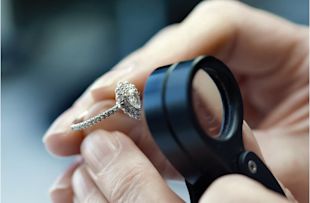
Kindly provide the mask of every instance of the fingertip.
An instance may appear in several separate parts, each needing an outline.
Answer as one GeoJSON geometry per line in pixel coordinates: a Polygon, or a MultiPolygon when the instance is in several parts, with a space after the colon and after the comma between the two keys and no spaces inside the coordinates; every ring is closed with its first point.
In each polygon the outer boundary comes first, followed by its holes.
{"type": "Polygon", "coordinates": [[[72,131],[70,127],[76,118],[77,110],[77,108],[70,108],[62,114],[55,120],[51,126],[47,131],[44,136],[42,140],[48,151],[52,154],[62,156],[66,156],[78,153],[79,151],[79,146],[84,136],[82,132],[72,131]]]}
{"type": "Polygon", "coordinates": [[[77,160],[74,164],[70,165],[70,167],[61,175],[60,175],[49,190],[49,195],[53,203],[65,203],[72,202],[73,200],[73,192],[71,184],[71,179],[72,175],[75,170],[80,164],[81,160],[77,160]]]}
{"type": "Polygon", "coordinates": [[[46,148],[48,152],[54,155],[59,156],[67,156],[77,154],[80,152],[80,146],[84,138],[84,136],[83,132],[79,131],[72,131],[68,132],[62,133],[57,133],[51,134],[45,137],[43,141],[46,148]]]}
{"type": "Polygon", "coordinates": [[[69,203],[73,201],[73,193],[71,188],[54,188],[49,191],[49,195],[53,203],[69,203]]]}
{"type": "Polygon", "coordinates": [[[72,179],[72,188],[76,199],[80,202],[99,202],[103,203],[107,202],[105,198],[93,181],[87,171],[85,165],[83,165],[78,168],[77,168],[73,174],[72,179]]]}
{"type": "Polygon", "coordinates": [[[42,140],[44,142],[50,135],[55,134],[64,133],[69,130],[70,123],[71,124],[76,118],[75,113],[76,115],[75,109],[73,109],[72,107],[68,109],[60,115],[58,117],[52,124],[45,133],[42,140]]]}

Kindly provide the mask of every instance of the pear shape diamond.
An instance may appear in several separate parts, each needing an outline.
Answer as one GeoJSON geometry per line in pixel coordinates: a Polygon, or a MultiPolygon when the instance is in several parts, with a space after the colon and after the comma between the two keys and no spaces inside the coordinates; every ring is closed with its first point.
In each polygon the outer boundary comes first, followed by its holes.
{"type": "Polygon", "coordinates": [[[141,108],[141,104],[138,92],[136,91],[134,90],[136,89],[130,89],[128,92],[128,101],[134,108],[139,109],[141,108]]]}

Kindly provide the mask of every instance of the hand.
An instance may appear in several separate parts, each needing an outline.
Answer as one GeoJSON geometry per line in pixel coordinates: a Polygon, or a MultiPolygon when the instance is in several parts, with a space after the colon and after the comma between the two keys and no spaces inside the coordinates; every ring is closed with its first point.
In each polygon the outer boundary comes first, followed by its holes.
{"type": "MultiPolygon", "coordinates": [[[[74,202],[170,202],[177,203],[182,201],[167,185],[154,167],[147,158],[125,134],[118,132],[110,132],[102,130],[98,130],[89,134],[83,142],[81,149],[84,162],[80,162],[71,167],[60,180],[52,192],[52,197],[55,202],[71,202],[74,197],[74,202]]],[[[244,176],[238,175],[229,175],[220,178],[213,182],[203,196],[200,202],[272,202],[287,203],[290,202],[281,196],[267,189],[259,183],[244,176]]],[[[286,191],[287,195],[291,198],[291,194],[286,191]]]]}
{"type": "MultiPolygon", "coordinates": [[[[179,175],[160,152],[148,132],[144,121],[135,121],[120,113],[106,120],[95,127],[81,132],[70,132],[70,124],[82,114],[84,119],[92,116],[111,106],[113,102],[115,85],[119,81],[127,80],[133,83],[142,91],[148,75],[157,67],[193,58],[200,55],[213,55],[220,59],[230,67],[239,81],[245,105],[245,118],[254,128],[254,134],[244,125],[244,140],[246,148],[260,154],[254,135],[257,140],[267,164],[278,178],[293,194],[301,202],[308,202],[308,100],[308,28],[296,25],[262,11],[254,9],[235,1],[213,1],[200,3],[182,23],[170,26],[161,31],[144,46],[119,63],[113,70],[98,79],[81,97],[72,107],[57,119],[45,135],[44,141],[48,150],[55,154],[65,156],[82,153],[85,162],[79,165],[85,173],[92,184],[96,183],[96,190],[103,198],[109,202],[134,198],[150,198],[141,201],[153,201],[157,198],[165,198],[169,202],[178,198],[166,186],[157,172],[168,178],[177,178],[179,175]],[[92,156],[87,151],[95,151],[95,141],[102,144],[101,149],[109,148],[108,139],[114,140],[120,148],[128,153],[115,152],[110,155],[96,154],[92,156]],[[146,182],[136,177],[138,173],[145,173],[152,177],[146,182]],[[101,164],[100,173],[93,168],[92,164],[96,157],[101,164]],[[112,157],[116,159],[107,165],[102,163],[112,157]],[[123,156],[131,155],[130,161],[126,161],[123,156]],[[152,185],[151,189],[146,185],[152,185]]],[[[70,184],[70,173],[59,181],[67,183],[64,191],[59,189],[57,183],[52,191],[53,200],[57,197],[77,198],[82,192],[71,188],[76,188],[74,178],[79,175],[73,175],[73,184],[70,184]]],[[[279,198],[276,194],[261,187],[254,187],[252,196],[266,194],[262,198],[274,197],[279,198]]],[[[251,184],[259,184],[244,177],[234,177],[240,179],[237,188],[245,188],[247,182],[251,184]]],[[[204,197],[209,197],[210,190],[224,185],[216,182],[209,188],[204,197]]],[[[236,192],[236,198],[249,195],[236,192]]],[[[226,179],[228,186],[230,180],[223,178],[222,184],[226,179]]],[[[258,200],[256,196],[253,201],[258,200]]]]}

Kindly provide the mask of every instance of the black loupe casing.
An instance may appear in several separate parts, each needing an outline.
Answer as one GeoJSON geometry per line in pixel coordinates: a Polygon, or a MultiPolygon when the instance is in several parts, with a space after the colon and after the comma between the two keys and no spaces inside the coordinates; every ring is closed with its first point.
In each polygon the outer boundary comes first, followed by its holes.
{"type": "MultiPolygon", "coordinates": [[[[146,120],[151,134],[165,156],[172,164],[184,177],[190,196],[191,202],[198,202],[201,196],[206,189],[213,181],[219,177],[227,174],[238,173],[249,177],[259,182],[269,189],[270,189],[285,197],[285,194],[281,186],[268,168],[264,163],[255,153],[245,150],[242,138],[243,112],[243,106],[240,91],[237,82],[227,66],[219,60],[210,56],[200,57],[195,60],[183,62],[169,66],[162,67],[155,70],[148,79],[144,91],[144,108],[146,120]],[[211,123],[204,120],[197,120],[195,108],[194,110],[193,99],[198,102],[197,97],[193,97],[193,81],[195,76],[200,72],[205,73],[211,78],[217,89],[221,99],[220,104],[216,103],[210,108],[215,108],[219,105],[223,107],[220,130],[215,139],[209,132],[202,129],[211,123]]],[[[206,86],[202,93],[208,93],[207,98],[215,99],[211,87],[206,86]]],[[[198,87],[205,85],[204,80],[198,80],[198,87]]],[[[201,109],[198,109],[198,115],[201,115],[201,109]]]]}
{"type": "Polygon", "coordinates": [[[198,199],[205,190],[217,177],[238,171],[238,160],[239,154],[244,151],[242,143],[242,129],[243,115],[242,102],[239,88],[232,74],[224,63],[211,56],[207,56],[156,69],[148,79],[144,90],[144,94],[143,98],[145,115],[150,132],[163,153],[172,164],[185,178],[192,202],[198,202],[198,199]],[[202,69],[212,78],[220,93],[223,104],[224,112],[223,125],[218,139],[210,138],[200,127],[193,109],[192,100],[192,85],[193,79],[197,71],[202,69]]]}

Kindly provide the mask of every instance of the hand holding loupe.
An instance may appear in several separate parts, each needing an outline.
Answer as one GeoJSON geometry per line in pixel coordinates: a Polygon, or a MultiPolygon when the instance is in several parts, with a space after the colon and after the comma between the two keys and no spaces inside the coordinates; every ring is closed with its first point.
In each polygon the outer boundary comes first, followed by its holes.
{"type": "Polygon", "coordinates": [[[266,166],[255,153],[251,152],[245,150],[242,138],[243,110],[242,101],[240,91],[237,83],[227,66],[217,59],[213,57],[208,56],[206,57],[201,57],[195,60],[183,62],[169,66],[162,67],[155,70],[148,79],[144,90],[143,103],[145,115],[150,132],[163,153],[172,164],[185,178],[192,202],[197,202],[205,190],[214,180],[223,175],[235,173],[242,174],[258,181],[268,188],[283,195],[284,193],[278,182],[266,166]]]}

